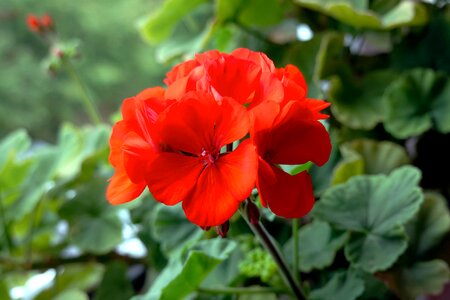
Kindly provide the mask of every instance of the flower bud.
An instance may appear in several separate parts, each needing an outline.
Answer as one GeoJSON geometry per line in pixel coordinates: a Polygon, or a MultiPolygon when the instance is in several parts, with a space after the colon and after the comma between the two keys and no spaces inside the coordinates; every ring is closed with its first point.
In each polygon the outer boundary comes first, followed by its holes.
{"type": "Polygon", "coordinates": [[[31,14],[30,13],[27,17],[26,21],[27,25],[30,30],[30,31],[35,32],[40,32],[42,28],[39,20],[35,15],[31,14]]]}
{"type": "Polygon", "coordinates": [[[260,213],[258,207],[250,200],[246,202],[246,212],[248,219],[251,224],[257,224],[259,223],[260,213]]]}
{"type": "Polygon", "coordinates": [[[218,234],[222,237],[225,238],[227,235],[229,228],[230,225],[228,219],[227,221],[219,226],[217,226],[215,227],[217,234],[218,234]]]}

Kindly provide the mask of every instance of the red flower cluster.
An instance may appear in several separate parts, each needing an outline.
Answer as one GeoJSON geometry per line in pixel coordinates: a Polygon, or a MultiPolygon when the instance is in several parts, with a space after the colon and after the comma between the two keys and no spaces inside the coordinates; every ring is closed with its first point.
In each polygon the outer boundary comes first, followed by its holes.
{"type": "Polygon", "coordinates": [[[238,49],[229,54],[212,51],[197,55],[194,59],[175,66],[167,75],[165,81],[167,88],[157,87],[144,90],[136,96],[125,100],[122,107],[123,119],[114,125],[110,141],[111,150],[110,161],[116,170],[107,190],[107,198],[114,205],[134,200],[147,186],[156,200],[168,205],[174,205],[181,202],[187,217],[191,222],[203,227],[222,225],[236,212],[240,203],[248,197],[256,186],[263,206],[268,207],[277,215],[288,218],[302,217],[311,210],[314,200],[311,181],[306,171],[293,176],[278,168],[279,164],[296,165],[310,161],[322,166],[329,158],[331,146],[327,131],[319,121],[329,116],[319,113],[330,104],[325,101],[306,98],[307,88],[303,76],[295,66],[289,65],[285,68],[275,68],[273,63],[265,54],[244,49],[238,49]]]}
{"type": "Polygon", "coordinates": [[[53,21],[51,17],[47,14],[45,14],[40,18],[32,14],[28,14],[26,21],[28,27],[31,31],[41,33],[47,31],[52,31],[53,29],[53,21]]]}

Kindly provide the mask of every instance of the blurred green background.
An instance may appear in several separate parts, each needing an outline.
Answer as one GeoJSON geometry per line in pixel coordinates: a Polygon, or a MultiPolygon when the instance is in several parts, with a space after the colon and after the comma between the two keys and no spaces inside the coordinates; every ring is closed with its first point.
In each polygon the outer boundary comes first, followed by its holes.
{"type": "Polygon", "coordinates": [[[75,124],[82,124],[88,121],[79,100],[80,94],[78,86],[62,71],[53,76],[46,71],[43,61],[48,55],[48,46],[34,33],[30,32],[26,25],[25,20],[28,13],[39,15],[47,13],[53,17],[58,35],[63,40],[79,40],[81,57],[74,62],[81,76],[89,88],[105,119],[118,109],[122,100],[135,94],[146,87],[160,84],[168,67],[156,63],[153,49],[143,42],[136,28],[136,20],[159,5],[159,1],[150,1],[136,0],[111,2],[106,0],[92,1],[85,0],[77,1],[28,1],[2,0],[0,6],[0,136],[4,136],[9,132],[18,128],[25,128],[33,138],[54,141],[60,123],[71,122],[75,124]]]}

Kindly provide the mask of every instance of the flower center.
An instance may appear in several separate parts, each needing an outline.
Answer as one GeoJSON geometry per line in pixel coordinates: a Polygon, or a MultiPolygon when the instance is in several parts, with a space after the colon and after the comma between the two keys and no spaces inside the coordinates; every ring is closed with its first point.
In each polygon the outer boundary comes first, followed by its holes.
{"type": "Polygon", "coordinates": [[[212,152],[205,150],[207,149],[202,148],[201,157],[205,165],[209,165],[214,164],[218,157],[219,153],[216,153],[216,151],[212,152]]]}

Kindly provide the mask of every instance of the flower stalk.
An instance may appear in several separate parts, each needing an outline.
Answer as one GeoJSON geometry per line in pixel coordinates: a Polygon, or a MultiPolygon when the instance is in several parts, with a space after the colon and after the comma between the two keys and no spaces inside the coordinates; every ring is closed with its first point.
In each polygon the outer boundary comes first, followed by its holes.
{"type": "Polygon", "coordinates": [[[81,79],[76,70],[72,64],[69,58],[62,56],[61,61],[67,73],[78,86],[81,92],[81,96],[82,103],[90,119],[93,124],[98,125],[101,123],[101,118],[97,110],[85,84],[81,79]]]}
{"type": "Polygon", "coordinates": [[[301,282],[301,276],[299,270],[299,251],[298,242],[299,238],[298,237],[298,233],[300,225],[299,223],[299,219],[295,218],[293,219],[292,220],[292,224],[293,244],[293,266],[292,270],[294,278],[297,282],[301,282]]]}
{"type": "Polygon", "coordinates": [[[289,269],[287,264],[282,255],[274,240],[267,231],[260,221],[253,216],[248,213],[254,211],[253,205],[257,208],[249,198],[241,207],[239,211],[253,232],[257,237],[262,245],[267,250],[274,260],[282,277],[286,284],[290,289],[292,293],[296,298],[301,300],[306,299],[304,292],[299,285],[298,285],[289,269]]]}

